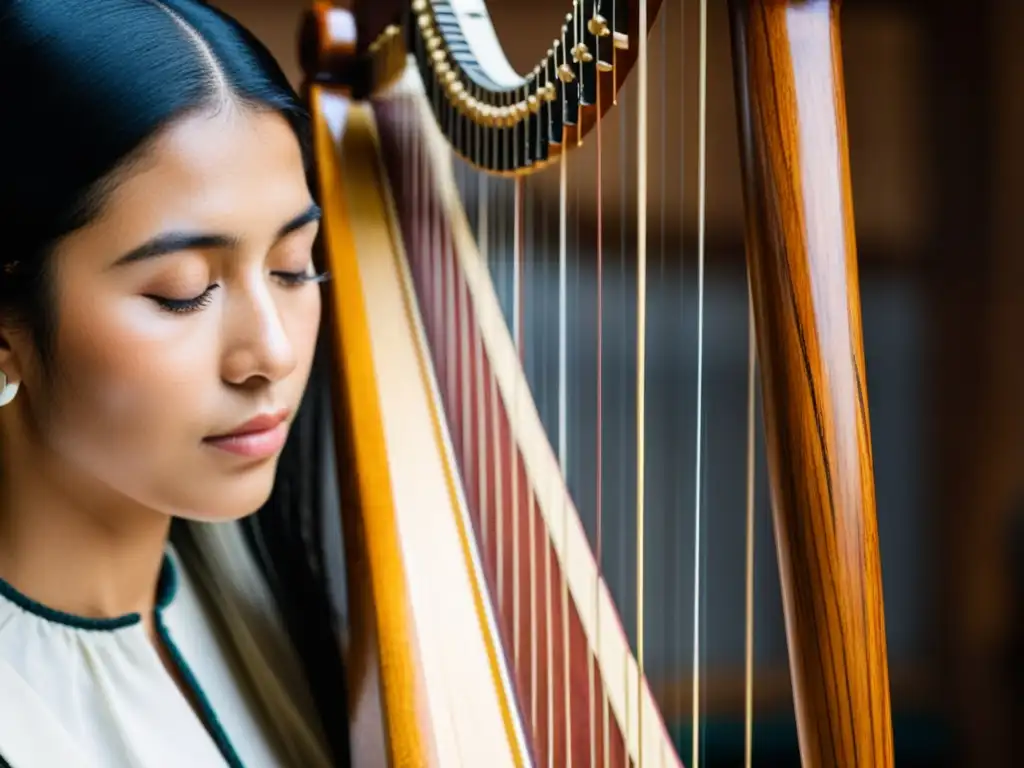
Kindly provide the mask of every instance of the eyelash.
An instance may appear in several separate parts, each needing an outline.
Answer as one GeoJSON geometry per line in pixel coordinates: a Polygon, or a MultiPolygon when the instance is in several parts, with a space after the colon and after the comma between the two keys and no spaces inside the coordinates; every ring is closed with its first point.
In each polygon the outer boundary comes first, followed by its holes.
{"type": "MultiPolygon", "coordinates": [[[[178,314],[185,314],[195,312],[207,307],[212,299],[212,294],[220,285],[211,283],[203,292],[194,298],[184,299],[171,299],[155,296],[147,296],[154,301],[165,311],[178,314]]],[[[285,272],[277,271],[270,274],[279,279],[287,287],[295,287],[311,283],[321,283],[331,279],[328,272],[310,274],[305,272],[285,272]]]]}

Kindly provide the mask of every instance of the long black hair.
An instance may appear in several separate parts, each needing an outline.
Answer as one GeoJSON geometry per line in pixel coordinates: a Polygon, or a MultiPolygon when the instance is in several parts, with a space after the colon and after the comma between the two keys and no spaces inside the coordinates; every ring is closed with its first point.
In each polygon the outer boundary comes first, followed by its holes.
{"type": "MultiPolygon", "coordinates": [[[[274,58],[250,32],[224,13],[198,0],[0,0],[0,221],[6,244],[0,247],[0,312],[31,329],[44,365],[52,365],[53,335],[57,322],[50,270],[54,245],[97,215],[118,171],[128,167],[160,129],[188,114],[215,106],[226,96],[248,108],[277,112],[292,126],[307,163],[307,175],[312,172],[308,115],[274,58]]],[[[323,430],[328,428],[324,359],[318,350],[310,384],[281,459],[273,493],[265,506],[243,523],[249,545],[266,578],[301,663],[336,765],[350,764],[346,691],[339,639],[322,550],[323,430]]]]}

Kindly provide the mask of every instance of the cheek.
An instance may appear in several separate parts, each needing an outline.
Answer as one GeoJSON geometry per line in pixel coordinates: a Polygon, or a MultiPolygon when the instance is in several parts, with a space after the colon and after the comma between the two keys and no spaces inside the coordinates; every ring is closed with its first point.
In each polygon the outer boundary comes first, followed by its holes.
{"type": "Polygon", "coordinates": [[[112,308],[93,306],[87,311],[72,311],[64,316],[58,334],[56,351],[63,380],[59,384],[59,411],[51,421],[51,441],[60,453],[107,483],[135,497],[150,495],[146,488],[125,488],[125,483],[151,484],[161,471],[173,471],[187,439],[201,429],[198,416],[204,412],[202,381],[210,378],[210,345],[215,344],[216,335],[182,331],[190,321],[168,322],[134,300],[112,308]]]}
{"type": "MultiPolygon", "coordinates": [[[[247,474],[229,473],[201,444],[202,437],[237,411],[237,406],[225,409],[225,392],[221,377],[220,328],[215,310],[179,318],[158,313],[142,302],[131,300],[73,308],[63,316],[55,350],[63,380],[56,383],[56,410],[47,420],[48,443],[62,458],[126,497],[167,513],[232,518],[251,512],[264,502],[273,484],[276,461],[247,474]]],[[[306,384],[314,355],[320,322],[321,302],[319,290],[313,288],[280,298],[276,306],[295,359],[295,369],[276,385],[283,401],[297,406],[306,384]]]]}
{"type": "Polygon", "coordinates": [[[286,332],[294,348],[297,362],[297,372],[300,376],[302,385],[305,385],[315,352],[321,319],[321,296],[318,288],[311,286],[307,296],[296,302],[295,308],[288,313],[286,332]]]}

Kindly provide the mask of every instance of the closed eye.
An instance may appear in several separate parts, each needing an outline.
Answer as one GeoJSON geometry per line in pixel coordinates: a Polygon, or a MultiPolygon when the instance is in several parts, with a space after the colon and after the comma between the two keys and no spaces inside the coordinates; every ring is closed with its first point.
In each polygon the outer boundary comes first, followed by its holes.
{"type": "Polygon", "coordinates": [[[319,273],[306,271],[298,272],[274,271],[271,274],[280,280],[284,285],[292,287],[309,283],[321,283],[330,279],[330,272],[325,272],[319,273]]]}
{"type": "MultiPolygon", "coordinates": [[[[174,313],[185,314],[198,311],[207,307],[212,299],[212,294],[220,286],[215,283],[210,285],[199,295],[185,299],[175,299],[149,294],[145,296],[157,303],[163,310],[174,313]]],[[[307,271],[299,272],[275,271],[270,273],[287,287],[294,287],[310,283],[320,283],[330,280],[330,272],[312,273],[307,271]]]]}
{"type": "Polygon", "coordinates": [[[200,294],[194,297],[185,299],[175,299],[147,294],[146,297],[157,303],[163,310],[174,313],[189,313],[198,311],[208,306],[212,298],[212,294],[220,286],[215,283],[210,285],[200,294]]]}

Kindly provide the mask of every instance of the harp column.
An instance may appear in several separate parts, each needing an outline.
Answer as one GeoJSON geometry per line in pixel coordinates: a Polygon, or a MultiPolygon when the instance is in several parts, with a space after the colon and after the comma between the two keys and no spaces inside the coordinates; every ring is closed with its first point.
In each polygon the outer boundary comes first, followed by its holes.
{"type": "Polygon", "coordinates": [[[730,0],[734,69],[746,215],[746,245],[761,372],[773,512],[801,754],[804,766],[889,768],[894,764],[881,576],[848,153],[837,0],[730,0]]]}

